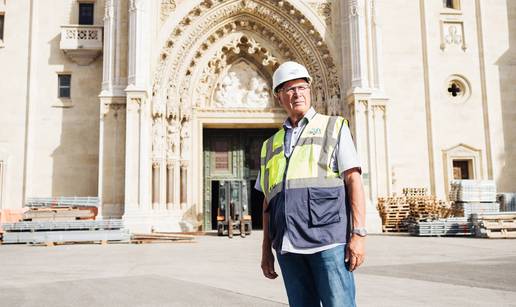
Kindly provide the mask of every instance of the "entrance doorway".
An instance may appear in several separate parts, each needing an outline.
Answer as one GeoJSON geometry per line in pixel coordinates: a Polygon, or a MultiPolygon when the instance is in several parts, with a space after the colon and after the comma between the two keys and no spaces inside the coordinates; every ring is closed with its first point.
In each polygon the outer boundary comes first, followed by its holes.
{"type": "Polygon", "coordinates": [[[217,215],[219,211],[220,196],[219,189],[219,182],[225,180],[243,180],[247,189],[247,206],[249,206],[247,212],[251,216],[253,229],[262,229],[262,216],[263,194],[255,190],[254,187],[260,166],[260,155],[261,147],[264,141],[275,133],[277,129],[266,128],[262,129],[203,129],[204,190],[204,230],[217,230],[217,215]]]}

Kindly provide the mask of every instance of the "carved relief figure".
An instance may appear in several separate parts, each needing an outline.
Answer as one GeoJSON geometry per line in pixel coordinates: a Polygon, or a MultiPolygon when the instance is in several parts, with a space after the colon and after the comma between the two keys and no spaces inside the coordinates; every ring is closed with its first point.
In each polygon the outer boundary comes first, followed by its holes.
{"type": "Polygon", "coordinates": [[[165,110],[165,101],[163,100],[158,96],[154,96],[152,100],[153,114],[154,115],[161,116],[164,114],[165,110]]]}
{"type": "Polygon", "coordinates": [[[181,129],[180,133],[181,139],[181,157],[183,160],[188,159],[190,151],[189,144],[190,142],[191,124],[189,120],[184,120],[181,125],[181,129]]]}
{"type": "Polygon", "coordinates": [[[269,88],[267,82],[257,73],[255,69],[245,62],[241,61],[236,64],[232,65],[226,75],[221,80],[216,89],[214,96],[214,102],[216,107],[261,107],[272,106],[272,100],[269,93],[269,88]]]}
{"type": "Polygon", "coordinates": [[[153,157],[157,157],[161,156],[163,150],[164,136],[163,129],[161,123],[161,119],[159,118],[154,118],[153,123],[153,139],[152,143],[153,157]]]}
{"type": "Polygon", "coordinates": [[[178,156],[178,147],[180,128],[179,123],[175,120],[171,120],[167,126],[167,157],[174,157],[178,156]]]}
{"type": "Polygon", "coordinates": [[[246,94],[244,103],[249,106],[263,106],[264,102],[268,102],[270,99],[270,97],[267,84],[263,80],[256,77],[252,77],[250,81],[249,88],[246,94]]]}
{"type": "Polygon", "coordinates": [[[236,73],[237,72],[230,72],[225,76],[224,76],[220,84],[219,90],[215,93],[215,101],[218,105],[233,106],[240,104],[242,101],[243,95],[243,91],[241,87],[240,81],[236,73]]]}

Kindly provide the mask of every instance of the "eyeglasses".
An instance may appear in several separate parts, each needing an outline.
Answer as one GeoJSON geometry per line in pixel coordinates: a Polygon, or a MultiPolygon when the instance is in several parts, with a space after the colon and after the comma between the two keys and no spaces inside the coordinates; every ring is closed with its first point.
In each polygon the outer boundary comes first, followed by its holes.
{"type": "Polygon", "coordinates": [[[302,85],[294,86],[290,87],[281,89],[280,91],[282,91],[286,93],[291,95],[295,93],[297,89],[298,94],[299,93],[304,93],[306,90],[310,88],[310,84],[300,84],[302,85]]]}

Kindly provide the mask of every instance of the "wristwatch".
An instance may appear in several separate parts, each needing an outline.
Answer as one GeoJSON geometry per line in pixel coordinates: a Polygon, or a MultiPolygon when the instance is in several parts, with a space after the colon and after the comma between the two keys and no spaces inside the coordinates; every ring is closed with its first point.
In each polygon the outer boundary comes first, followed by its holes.
{"type": "Polygon", "coordinates": [[[365,227],[360,227],[362,228],[355,228],[352,230],[352,234],[356,234],[361,237],[366,237],[367,235],[367,231],[365,227]]]}

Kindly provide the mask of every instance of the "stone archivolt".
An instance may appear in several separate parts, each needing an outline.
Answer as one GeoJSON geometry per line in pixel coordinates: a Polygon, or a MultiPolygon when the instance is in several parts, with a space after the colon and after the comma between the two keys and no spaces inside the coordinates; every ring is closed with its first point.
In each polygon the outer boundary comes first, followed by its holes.
{"type": "MultiPolygon", "coordinates": [[[[188,159],[190,131],[193,108],[216,108],[220,110],[240,106],[244,110],[261,109],[274,106],[271,102],[263,104],[264,99],[270,98],[270,81],[273,71],[281,61],[296,60],[307,66],[314,80],[313,95],[314,105],[319,111],[331,114],[341,114],[343,110],[340,101],[340,83],[336,67],[327,45],[315,27],[289,1],[257,0],[205,0],[195,7],[183,18],[172,31],[161,51],[158,64],[154,74],[152,96],[153,135],[162,142],[166,142],[167,146],[153,145],[153,159],[171,158],[184,160],[188,159]],[[233,105],[217,101],[223,99],[223,86],[236,86],[236,80],[231,78],[231,69],[243,63],[255,68],[257,74],[251,77],[242,90],[242,100],[233,105]],[[178,143],[182,149],[177,151],[178,143]]],[[[169,18],[178,18],[172,14],[169,18]]]]}
{"type": "MultiPolygon", "coordinates": [[[[174,95],[167,98],[183,105],[181,109],[190,108],[194,103],[188,99],[186,84],[181,79],[190,77],[204,51],[216,40],[221,39],[227,33],[246,30],[247,26],[256,36],[265,35],[274,43],[278,58],[285,59],[293,59],[305,63],[314,76],[314,82],[319,86],[315,90],[319,99],[324,100],[328,97],[340,97],[339,81],[336,67],[326,44],[310,22],[292,5],[286,1],[271,1],[267,0],[245,1],[203,1],[181,20],[171,34],[162,50],[160,60],[154,76],[153,95],[163,96],[164,91],[174,95]],[[169,84],[174,90],[166,90],[169,84]]],[[[341,110],[328,110],[334,112],[341,113],[341,110]]]]}

